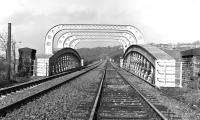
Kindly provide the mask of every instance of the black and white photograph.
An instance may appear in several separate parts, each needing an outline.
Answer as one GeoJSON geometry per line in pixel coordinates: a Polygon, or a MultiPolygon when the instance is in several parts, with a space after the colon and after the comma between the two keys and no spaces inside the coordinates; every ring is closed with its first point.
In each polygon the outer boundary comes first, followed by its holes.
{"type": "Polygon", "coordinates": [[[200,0],[0,0],[0,120],[200,120],[200,0]]]}

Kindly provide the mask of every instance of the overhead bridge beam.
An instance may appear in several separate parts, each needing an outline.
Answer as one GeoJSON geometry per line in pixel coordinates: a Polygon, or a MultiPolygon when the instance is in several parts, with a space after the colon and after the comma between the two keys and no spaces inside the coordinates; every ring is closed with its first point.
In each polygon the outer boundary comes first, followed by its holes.
{"type": "Polygon", "coordinates": [[[74,49],[77,44],[81,41],[90,40],[88,41],[104,40],[102,41],[114,40],[122,44],[124,49],[124,52],[130,45],[135,44],[137,44],[136,38],[129,34],[125,32],[121,32],[103,31],[70,31],[72,32],[67,32],[63,34],[58,38],[58,40],[54,39],[56,40],[53,42],[57,41],[57,43],[55,43],[57,47],[58,48],[62,48],[69,47],[74,49]]]}
{"type": "MultiPolygon", "coordinates": [[[[116,33],[120,33],[124,32],[126,34],[121,34],[121,37],[131,37],[129,38],[128,39],[129,43],[134,44],[143,44],[144,42],[144,38],[140,30],[133,26],[129,25],[113,25],[95,24],[61,24],[53,27],[47,32],[45,39],[45,53],[48,54],[53,54],[53,49],[57,47],[57,46],[54,45],[57,44],[58,38],[64,34],[62,33],[69,33],[76,37],[75,32],[87,31],[89,34],[93,34],[94,32],[95,31],[99,33],[100,33],[103,31],[105,33],[109,33],[113,32],[116,33]],[[133,42],[131,38],[135,38],[135,42],[133,42]]],[[[107,34],[103,35],[106,36],[106,35],[107,34]]],[[[92,35],[95,36],[97,35],[92,35]]]]}

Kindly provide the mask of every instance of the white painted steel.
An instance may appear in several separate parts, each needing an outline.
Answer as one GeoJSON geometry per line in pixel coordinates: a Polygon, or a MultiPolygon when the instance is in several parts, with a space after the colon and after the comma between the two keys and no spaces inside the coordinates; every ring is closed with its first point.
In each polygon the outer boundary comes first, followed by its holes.
{"type": "Polygon", "coordinates": [[[155,47],[156,46],[144,45],[131,45],[126,51],[124,55],[124,57],[123,68],[134,74],[143,79],[151,84],[153,84],[158,87],[182,87],[182,63],[180,62],[176,62],[176,60],[160,49],[155,47]]]}
{"type": "Polygon", "coordinates": [[[39,76],[48,76],[48,72],[49,58],[37,58],[36,63],[37,64],[36,71],[36,75],[39,76]]]}
{"type": "Polygon", "coordinates": [[[176,71],[175,70],[176,64],[175,66],[176,62],[175,60],[156,60],[155,63],[155,85],[159,87],[176,87],[175,80],[176,71]]]}
{"type": "Polygon", "coordinates": [[[63,30],[67,30],[67,32],[70,32],[70,30],[104,30],[108,31],[112,30],[119,31],[125,31],[129,32],[135,37],[137,42],[135,43],[138,44],[143,44],[144,42],[144,38],[140,30],[133,26],[129,25],[109,25],[87,24],[59,24],[61,25],[57,25],[51,28],[47,33],[45,39],[45,54],[51,54],[49,55],[53,54],[53,41],[55,36],[58,32],[63,30]]]}

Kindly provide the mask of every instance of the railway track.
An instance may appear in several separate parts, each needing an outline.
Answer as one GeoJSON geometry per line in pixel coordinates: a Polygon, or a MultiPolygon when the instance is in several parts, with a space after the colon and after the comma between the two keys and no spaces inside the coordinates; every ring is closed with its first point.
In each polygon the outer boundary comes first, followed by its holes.
{"type": "Polygon", "coordinates": [[[5,88],[0,90],[0,115],[1,117],[6,115],[7,113],[7,112],[11,111],[16,108],[21,106],[23,104],[27,103],[27,102],[32,100],[58,87],[65,83],[70,81],[96,68],[100,65],[100,63],[92,66],[87,67],[83,69],[83,68],[74,69],[70,71],[68,71],[64,73],[48,77],[48,78],[41,79],[25,83],[11,87],[5,88]],[[67,74],[67,78],[66,76],[67,74]],[[65,79],[64,77],[65,75],[65,79]]]}
{"type": "Polygon", "coordinates": [[[138,119],[142,120],[146,119],[161,120],[167,120],[165,116],[158,110],[143,96],[121,76],[120,76],[110,63],[107,63],[107,69],[106,69],[98,88],[98,90],[94,91],[95,88],[91,88],[91,94],[94,94],[94,99],[89,101],[86,101],[78,106],[76,111],[72,113],[72,117],[73,119],[88,120],[101,120],[99,119],[108,120],[123,120],[138,119]]]}
{"type": "MultiPolygon", "coordinates": [[[[88,93],[89,96],[94,96],[89,99],[81,101],[74,111],[69,114],[69,117],[73,119],[88,120],[94,120],[98,119],[109,120],[125,120],[136,119],[140,120],[146,119],[161,120],[165,120],[169,118],[168,115],[173,115],[172,111],[168,111],[166,107],[161,104],[152,96],[147,94],[144,90],[140,89],[138,90],[125,79],[116,69],[110,63],[106,63],[103,74],[101,71],[102,76],[100,81],[90,85],[85,89],[88,93]]],[[[32,100],[41,96],[71,80],[88,72],[94,69],[102,71],[101,69],[96,66],[90,69],[83,70],[78,73],[76,72],[71,76],[62,80],[61,76],[59,80],[53,79],[55,80],[45,82],[41,84],[30,87],[26,87],[26,88],[19,91],[12,92],[6,95],[6,97],[1,98],[0,107],[0,116],[4,116],[8,112],[32,100]],[[14,101],[10,101],[5,99],[6,98],[12,99],[13,95],[16,99],[14,101]],[[8,102],[3,104],[2,100],[6,100],[4,101],[8,102]],[[19,99],[15,96],[20,96],[19,99]],[[40,88],[38,92],[38,88],[40,88]]],[[[174,119],[180,119],[175,117],[174,115],[174,119]]]]}
{"type": "Polygon", "coordinates": [[[38,85],[51,80],[55,78],[56,78],[66,75],[71,74],[71,73],[79,71],[84,69],[91,68],[95,66],[98,66],[99,64],[100,63],[96,63],[94,64],[93,64],[86,66],[75,68],[68,70],[65,72],[51,76],[45,78],[33,80],[25,83],[19,84],[13,86],[0,89],[0,99],[8,94],[10,94],[16,92],[20,92],[21,90],[28,89],[32,88],[38,85]]]}
{"type": "MultiPolygon", "coordinates": [[[[159,89],[152,84],[133,74],[129,72],[126,71],[122,70],[119,69],[119,71],[118,69],[119,73],[123,73],[119,75],[123,77],[124,77],[123,74],[125,71],[127,72],[125,73],[127,74],[124,74],[125,76],[129,74],[130,74],[132,79],[135,79],[135,81],[132,81],[130,84],[134,85],[135,89],[136,87],[137,89],[151,104],[156,107],[156,109],[160,111],[168,120],[181,120],[182,118],[178,115],[177,115],[166,106],[165,106],[161,103],[159,101],[154,95],[150,94],[149,93],[146,89],[145,87],[140,87],[139,88],[140,84],[145,84],[149,86],[150,88],[150,86],[155,89],[159,91],[161,89],[159,89]]],[[[165,95],[163,92],[162,94],[165,96],[165,95]]],[[[128,82],[130,82],[129,80],[128,82]]]]}

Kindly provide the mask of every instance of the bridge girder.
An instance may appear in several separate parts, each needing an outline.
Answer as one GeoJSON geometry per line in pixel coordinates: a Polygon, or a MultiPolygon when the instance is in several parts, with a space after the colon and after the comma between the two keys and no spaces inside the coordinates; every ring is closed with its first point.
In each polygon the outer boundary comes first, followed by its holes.
{"type": "Polygon", "coordinates": [[[109,40],[116,40],[116,41],[121,43],[123,45],[124,49],[124,52],[126,48],[132,44],[135,44],[134,41],[131,41],[127,38],[123,36],[116,36],[108,35],[110,36],[100,35],[95,36],[85,35],[78,35],[72,36],[74,35],[69,35],[70,34],[66,33],[67,35],[63,35],[63,38],[62,35],[59,39],[57,43],[58,47],[58,48],[62,48],[69,47],[74,49],[77,44],[81,41],[90,40],[88,41],[92,41],[96,40],[94,41],[109,40]]]}
{"type": "Polygon", "coordinates": [[[77,51],[73,50],[75,49],[69,48],[64,48],[58,51],[52,56],[49,59],[49,75],[52,75],[61,73],[73,68],[76,68],[81,66],[81,58],[77,51]]]}
{"type": "MultiPolygon", "coordinates": [[[[142,44],[144,43],[144,39],[142,34],[136,27],[128,25],[106,25],[88,24],[61,24],[53,27],[47,32],[45,39],[45,53],[48,54],[53,54],[53,45],[55,37],[58,33],[65,30],[65,32],[72,33],[74,32],[72,31],[78,31],[76,32],[83,31],[91,31],[89,32],[95,31],[99,32],[99,33],[103,31],[106,32],[122,32],[126,33],[121,36],[126,37],[128,37],[130,43],[134,44],[131,40],[131,38],[135,38],[136,42],[134,43],[138,44],[142,44]]],[[[79,42],[81,41],[77,41],[75,42],[79,42]]]]}
{"type": "MultiPolygon", "coordinates": [[[[137,76],[142,78],[147,81],[157,86],[158,87],[175,87],[176,85],[176,74],[177,70],[176,65],[177,64],[174,58],[173,58],[169,55],[160,49],[154,46],[148,45],[132,45],[127,48],[123,56],[123,68],[131,72],[137,76]]],[[[182,75],[179,73],[178,73],[178,74],[182,75]]]]}
{"type": "Polygon", "coordinates": [[[117,42],[119,42],[123,45],[124,49],[124,50],[129,46],[133,44],[136,44],[136,38],[129,34],[125,32],[121,32],[101,31],[74,31],[70,32],[67,32],[61,35],[57,41],[57,46],[58,48],[69,47],[74,48],[74,47],[78,42],[84,40],[88,40],[86,39],[84,39],[86,36],[91,39],[89,39],[90,41],[92,38],[92,41],[96,39],[101,38],[105,40],[106,40],[107,37],[110,41],[110,39],[117,40],[117,42]],[[75,42],[76,43],[71,43],[71,42],[75,42]],[[76,39],[76,40],[72,40],[72,39],[76,39]],[[77,40],[78,38],[80,40],[77,40]],[[115,38],[118,37],[117,39],[115,38]],[[72,45],[74,46],[69,46],[72,45]],[[79,37],[76,37],[77,36],[79,37]]]}

